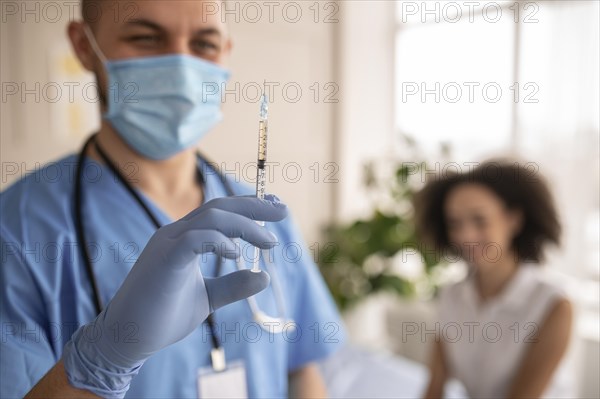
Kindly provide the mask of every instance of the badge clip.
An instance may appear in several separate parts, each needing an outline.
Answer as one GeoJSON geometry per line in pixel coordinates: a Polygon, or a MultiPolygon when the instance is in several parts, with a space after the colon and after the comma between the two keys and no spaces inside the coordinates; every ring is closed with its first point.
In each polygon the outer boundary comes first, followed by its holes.
{"type": "Polygon", "coordinates": [[[219,347],[217,348],[213,348],[211,351],[211,359],[212,367],[215,372],[221,372],[225,370],[226,369],[226,365],[225,352],[223,347],[219,347]]]}

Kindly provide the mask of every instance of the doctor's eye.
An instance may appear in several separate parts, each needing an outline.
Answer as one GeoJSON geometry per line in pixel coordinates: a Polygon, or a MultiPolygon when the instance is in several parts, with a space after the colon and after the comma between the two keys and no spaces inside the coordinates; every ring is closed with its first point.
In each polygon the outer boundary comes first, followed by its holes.
{"type": "Polygon", "coordinates": [[[193,50],[196,52],[205,54],[208,53],[212,54],[213,53],[218,53],[220,50],[220,45],[217,44],[213,42],[205,40],[197,40],[192,43],[193,50]]]}
{"type": "Polygon", "coordinates": [[[160,43],[161,39],[160,36],[156,35],[135,35],[137,36],[132,36],[128,38],[128,41],[140,46],[149,47],[154,46],[160,43]]]}

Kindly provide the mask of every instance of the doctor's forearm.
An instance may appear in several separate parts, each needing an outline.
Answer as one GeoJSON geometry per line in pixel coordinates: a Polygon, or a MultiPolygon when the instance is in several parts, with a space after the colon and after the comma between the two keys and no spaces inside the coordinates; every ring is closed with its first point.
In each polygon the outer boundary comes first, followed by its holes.
{"type": "Polygon", "coordinates": [[[68,381],[62,360],[60,360],[31,390],[25,397],[26,399],[35,398],[55,398],[74,399],[79,398],[83,399],[94,398],[99,398],[98,396],[88,391],[78,389],[71,386],[68,381]]]}
{"type": "Polygon", "coordinates": [[[326,398],[328,395],[325,384],[318,368],[316,364],[310,364],[289,374],[289,398],[326,398]]]}

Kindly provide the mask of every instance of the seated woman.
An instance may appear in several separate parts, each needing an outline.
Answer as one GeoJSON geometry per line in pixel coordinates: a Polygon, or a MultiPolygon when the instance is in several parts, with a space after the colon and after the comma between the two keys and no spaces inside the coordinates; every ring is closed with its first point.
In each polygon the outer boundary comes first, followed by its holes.
{"type": "Polygon", "coordinates": [[[424,240],[443,253],[456,255],[467,263],[469,271],[466,280],[442,289],[440,293],[440,315],[435,346],[432,350],[430,383],[424,397],[431,398],[443,397],[444,382],[450,377],[460,379],[471,398],[525,398],[572,396],[573,392],[564,392],[564,367],[559,367],[569,343],[572,321],[572,307],[563,292],[545,279],[540,264],[543,260],[543,251],[547,244],[558,244],[561,229],[550,192],[541,176],[515,163],[487,162],[466,173],[449,175],[429,182],[415,199],[418,228],[424,240]]]}

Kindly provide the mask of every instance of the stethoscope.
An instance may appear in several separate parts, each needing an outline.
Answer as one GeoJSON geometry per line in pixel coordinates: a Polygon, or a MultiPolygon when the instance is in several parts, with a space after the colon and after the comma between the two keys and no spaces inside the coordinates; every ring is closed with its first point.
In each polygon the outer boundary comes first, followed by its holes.
{"type": "MultiPolygon", "coordinates": [[[[97,315],[103,310],[103,303],[100,293],[97,279],[94,274],[90,254],[86,242],[86,235],[83,223],[83,214],[82,205],[85,198],[82,185],[83,175],[83,166],[88,148],[93,144],[96,151],[105,164],[141,207],[157,229],[161,227],[161,224],[136,191],[118,169],[95,139],[97,135],[93,134],[84,144],[78,156],[76,171],[74,197],[75,225],[76,235],[86,271],[92,288],[94,305],[97,315]]],[[[271,266],[268,255],[263,257],[269,273],[273,278],[271,279],[279,317],[273,317],[268,315],[260,309],[256,300],[253,296],[246,299],[254,320],[262,328],[271,333],[278,333],[296,328],[295,322],[285,318],[286,311],[284,306],[283,293],[277,278],[275,268],[271,266]]],[[[223,174],[213,168],[224,186],[227,196],[235,196],[234,190],[223,174]]],[[[213,344],[216,348],[221,347],[216,339],[214,320],[211,314],[207,320],[212,332],[213,344]]],[[[197,179],[204,188],[206,182],[201,170],[197,167],[197,179]]],[[[210,167],[211,163],[198,152],[197,156],[201,163],[210,167]]],[[[244,261],[240,255],[236,263],[238,269],[244,269],[244,261]]],[[[223,261],[220,256],[216,270],[218,275],[223,261]]]]}

